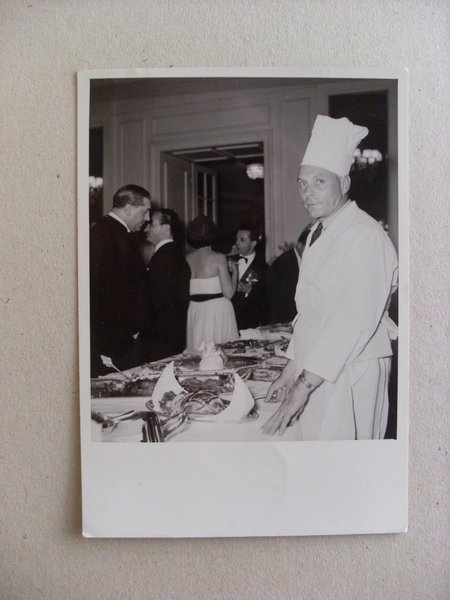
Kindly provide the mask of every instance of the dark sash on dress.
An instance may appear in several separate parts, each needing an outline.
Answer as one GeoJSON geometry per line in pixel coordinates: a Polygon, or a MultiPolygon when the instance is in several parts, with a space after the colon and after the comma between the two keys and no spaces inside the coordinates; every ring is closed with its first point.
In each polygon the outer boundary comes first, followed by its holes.
{"type": "Polygon", "coordinates": [[[219,293],[215,294],[194,294],[190,296],[190,300],[194,301],[195,302],[202,302],[206,301],[223,297],[223,293],[219,293]]]}

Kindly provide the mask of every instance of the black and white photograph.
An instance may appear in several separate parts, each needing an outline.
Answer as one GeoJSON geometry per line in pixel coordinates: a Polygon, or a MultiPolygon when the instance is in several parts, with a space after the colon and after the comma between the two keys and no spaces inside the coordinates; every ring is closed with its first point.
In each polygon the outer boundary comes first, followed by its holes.
{"type": "Polygon", "coordinates": [[[112,0],[0,1],[2,177],[0,304],[1,452],[0,599],[17,600],[450,600],[448,535],[449,489],[449,216],[446,188],[450,128],[448,31],[450,3],[442,0],[387,0],[363,3],[352,0],[132,0],[123,3],[112,0]]]}
{"type": "MultiPolygon", "coordinates": [[[[86,72],[79,74],[79,177],[80,371],[82,443],[86,451],[83,469],[90,473],[94,462],[86,454],[119,455],[126,465],[126,447],[160,469],[165,461],[193,452],[198,462],[219,451],[238,462],[242,451],[263,469],[269,486],[273,465],[264,464],[271,447],[286,452],[294,462],[311,452],[326,456],[332,446],[360,457],[380,450],[384,461],[393,448],[397,455],[399,499],[385,528],[365,517],[335,525],[338,531],[387,531],[404,526],[407,410],[407,293],[407,249],[402,229],[407,221],[405,130],[405,73],[307,72],[291,69],[155,69],[138,71],[86,72]]],[[[293,534],[297,529],[285,523],[261,528],[267,534],[293,534]]],[[[164,535],[181,535],[164,521],[150,531],[164,535]]],[[[211,467],[229,478],[232,474],[221,458],[211,467]]],[[[115,528],[103,523],[98,529],[110,536],[115,528]]],[[[91,536],[97,520],[89,518],[91,536]]],[[[196,535],[210,535],[193,525],[196,535]]],[[[123,535],[136,535],[124,525],[123,535]]],[[[244,534],[237,526],[231,534],[244,534]]]]}

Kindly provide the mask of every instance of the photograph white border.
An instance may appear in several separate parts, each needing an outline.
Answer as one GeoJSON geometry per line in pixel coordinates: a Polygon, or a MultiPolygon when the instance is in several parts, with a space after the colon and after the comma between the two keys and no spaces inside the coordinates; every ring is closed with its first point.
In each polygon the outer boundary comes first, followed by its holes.
{"type": "Polygon", "coordinates": [[[408,391],[409,306],[408,277],[409,270],[408,157],[407,71],[387,69],[199,68],[192,69],[173,68],[169,69],[128,69],[83,71],[78,74],[78,248],[79,286],[80,402],[82,471],[83,531],[84,537],[200,537],[282,536],[404,532],[407,528],[408,496],[408,391]],[[90,424],[89,237],[87,201],[90,93],[90,79],[146,77],[267,77],[393,79],[398,81],[398,175],[399,229],[399,338],[397,439],[372,441],[155,444],[104,444],[92,442],[90,424]]]}

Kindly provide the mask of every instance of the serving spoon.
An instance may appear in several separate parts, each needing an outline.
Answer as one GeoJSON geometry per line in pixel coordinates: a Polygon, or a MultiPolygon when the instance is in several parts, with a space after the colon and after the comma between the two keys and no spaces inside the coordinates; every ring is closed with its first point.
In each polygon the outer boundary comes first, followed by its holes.
{"type": "Polygon", "coordinates": [[[117,372],[124,376],[128,380],[132,381],[132,377],[131,377],[122,371],[114,365],[111,358],[103,355],[100,355],[102,361],[105,366],[113,369],[117,372]]]}

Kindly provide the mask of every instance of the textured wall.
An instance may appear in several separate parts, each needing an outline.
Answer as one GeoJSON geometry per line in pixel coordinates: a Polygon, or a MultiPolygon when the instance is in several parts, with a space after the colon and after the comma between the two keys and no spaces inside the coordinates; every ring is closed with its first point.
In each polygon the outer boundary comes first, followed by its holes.
{"type": "Polygon", "coordinates": [[[0,8],[1,121],[0,318],[1,330],[0,597],[5,599],[222,598],[301,598],[442,599],[450,597],[448,534],[448,371],[448,244],[449,50],[449,5],[443,0],[316,1],[272,0],[177,0],[2,0],[0,8]],[[76,70],[95,68],[170,66],[407,66],[410,70],[411,407],[410,412],[410,531],[403,535],[301,538],[197,540],[82,540],[80,533],[80,481],[77,383],[76,150],[76,70]]]}

